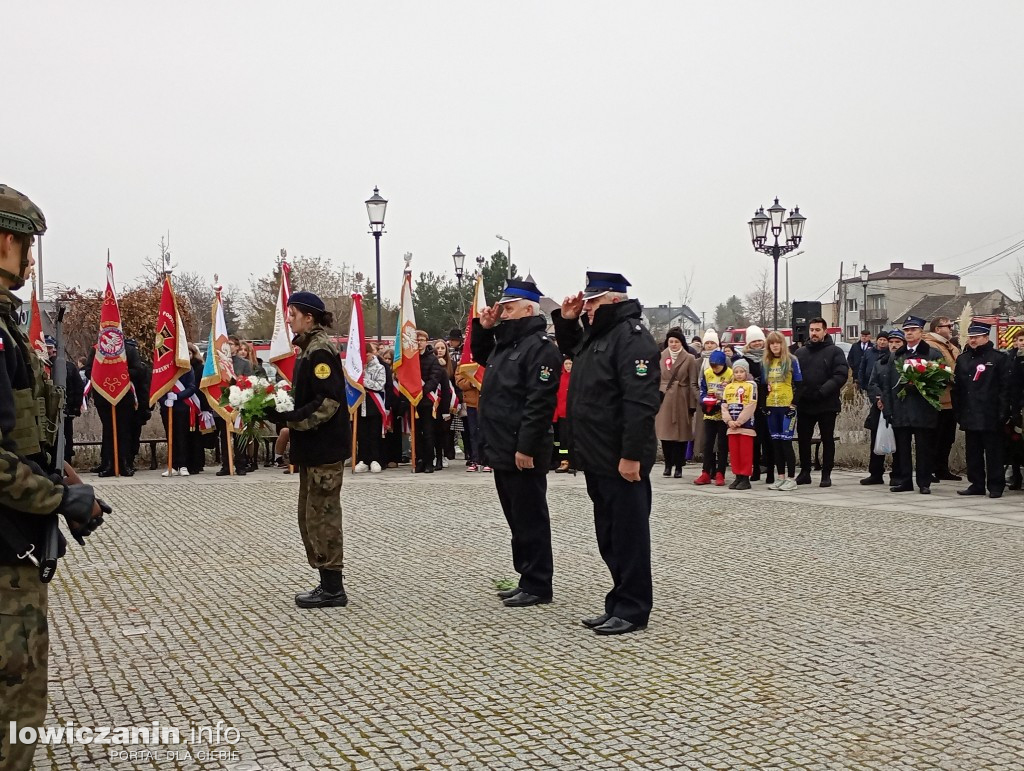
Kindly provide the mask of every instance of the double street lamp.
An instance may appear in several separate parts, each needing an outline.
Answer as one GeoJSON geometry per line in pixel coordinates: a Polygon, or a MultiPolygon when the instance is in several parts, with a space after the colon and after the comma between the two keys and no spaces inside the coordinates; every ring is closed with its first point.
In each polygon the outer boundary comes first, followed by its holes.
{"type": "Polygon", "coordinates": [[[778,265],[780,257],[799,247],[803,234],[803,230],[806,218],[800,214],[799,207],[795,207],[784,220],[786,210],[776,197],[773,205],[765,212],[764,207],[760,207],[748,224],[752,243],[756,251],[772,256],[774,265],[774,329],[778,330],[778,265]],[[774,240],[772,245],[767,245],[767,235],[770,227],[774,240]],[[785,232],[784,242],[780,244],[779,237],[785,232]]]}
{"type": "Polygon", "coordinates": [[[376,269],[377,325],[376,331],[378,341],[382,339],[382,312],[381,289],[380,254],[380,238],[384,230],[384,222],[387,200],[380,196],[378,188],[375,186],[372,197],[365,201],[372,235],[375,237],[376,269]]]}

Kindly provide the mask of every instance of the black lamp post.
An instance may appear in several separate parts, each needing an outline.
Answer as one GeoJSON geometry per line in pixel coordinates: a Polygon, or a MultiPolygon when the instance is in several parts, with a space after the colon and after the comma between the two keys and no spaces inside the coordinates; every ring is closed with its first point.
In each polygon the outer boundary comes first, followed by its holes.
{"type": "Polygon", "coordinates": [[[384,222],[386,207],[388,202],[380,196],[378,188],[375,186],[372,197],[365,202],[369,219],[372,234],[375,239],[376,265],[377,324],[376,332],[378,341],[382,339],[382,313],[381,290],[380,257],[380,237],[384,231],[384,222]]]}
{"type": "Polygon", "coordinates": [[[461,287],[461,283],[464,271],[464,264],[466,255],[461,252],[461,247],[457,246],[456,252],[452,255],[454,264],[455,272],[460,289],[461,287]]]}
{"type": "Polygon", "coordinates": [[[863,291],[862,320],[861,331],[868,329],[867,304],[867,292],[870,272],[864,264],[859,273],[863,291]]]}
{"type": "Polygon", "coordinates": [[[756,251],[772,256],[774,265],[774,312],[773,321],[774,329],[778,330],[778,268],[779,258],[798,247],[802,239],[804,225],[806,218],[799,213],[799,206],[789,213],[789,217],[784,220],[786,211],[776,196],[773,206],[769,207],[767,215],[762,206],[748,223],[752,243],[756,251]],[[767,233],[770,226],[774,241],[773,245],[767,245],[767,233]],[[780,245],[779,236],[785,231],[785,241],[780,245]]]}

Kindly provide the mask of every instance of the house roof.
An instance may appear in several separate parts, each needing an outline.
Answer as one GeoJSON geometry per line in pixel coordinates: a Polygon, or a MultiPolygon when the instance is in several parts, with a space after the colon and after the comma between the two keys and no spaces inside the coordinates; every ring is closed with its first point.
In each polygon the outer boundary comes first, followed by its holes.
{"type": "Polygon", "coordinates": [[[957,320],[969,301],[975,314],[987,314],[995,312],[1011,298],[999,290],[994,290],[989,292],[973,293],[957,295],[931,295],[922,299],[902,313],[892,318],[901,318],[911,315],[928,320],[943,316],[957,320]]]}
{"type": "Polygon", "coordinates": [[[691,309],[686,305],[680,306],[660,306],[652,307],[647,305],[644,309],[644,314],[647,318],[649,323],[655,326],[662,326],[669,323],[674,319],[681,318],[687,321],[691,324],[701,324],[701,318],[691,309]]]}
{"type": "MultiPolygon", "coordinates": [[[[935,271],[934,264],[923,263],[921,269],[908,268],[901,262],[892,262],[888,269],[868,274],[868,281],[939,279],[960,280],[958,275],[942,273],[935,271]]],[[[859,283],[862,279],[858,276],[842,280],[846,283],[859,283]]]]}

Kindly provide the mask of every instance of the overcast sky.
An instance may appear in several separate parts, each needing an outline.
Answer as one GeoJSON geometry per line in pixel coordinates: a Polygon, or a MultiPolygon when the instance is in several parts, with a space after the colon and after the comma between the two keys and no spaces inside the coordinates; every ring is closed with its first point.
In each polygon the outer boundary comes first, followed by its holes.
{"type": "MultiPolygon", "coordinates": [[[[516,2],[51,2],[35,0],[4,7],[5,112],[0,126],[0,179],[38,201],[50,224],[44,247],[45,280],[98,287],[109,247],[120,284],[136,276],[167,230],[178,269],[221,273],[221,281],[245,286],[250,274],[267,272],[279,250],[349,262],[372,274],[374,252],[363,203],[377,184],[389,203],[382,247],[383,292],[397,295],[404,251],[412,251],[414,270],[450,271],[456,245],[471,258],[503,248],[495,233],[511,239],[513,260],[555,298],[581,288],[587,267],[624,272],[645,304],[678,303],[686,273],[695,268],[693,308],[708,313],[730,293],[744,294],[770,259],[751,251],[746,221],[775,195],[808,216],[803,253],[791,263],[792,298],[813,299],[837,279],[841,260],[878,270],[894,260],[953,272],[1024,238],[1024,100],[1022,96],[1024,3],[930,1],[844,3],[516,2]]],[[[1016,255],[964,278],[971,291],[1003,287],[1016,255]]]]}

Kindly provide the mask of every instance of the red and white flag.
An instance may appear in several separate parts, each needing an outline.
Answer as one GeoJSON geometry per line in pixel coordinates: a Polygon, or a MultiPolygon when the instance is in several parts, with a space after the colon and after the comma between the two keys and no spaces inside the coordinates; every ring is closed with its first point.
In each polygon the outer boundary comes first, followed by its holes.
{"type": "Polygon", "coordinates": [[[230,346],[221,297],[221,286],[216,286],[212,309],[212,322],[200,388],[207,394],[210,407],[229,423],[234,421],[233,410],[230,405],[220,406],[221,396],[235,378],[230,346]]]}
{"type": "Polygon", "coordinates": [[[281,376],[290,383],[293,382],[296,354],[292,341],[293,335],[287,316],[287,305],[290,294],[290,265],[285,261],[281,262],[281,281],[275,308],[275,320],[273,333],[268,354],[269,361],[274,364],[281,376]]]}
{"type": "Polygon", "coordinates": [[[119,308],[116,297],[112,265],[108,257],[106,268],[106,287],[101,308],[100,326],[91,373],[92,392],[103,397],[114,406],[132,389],[127,364],[125,335],[122,328],[119,308]]]}
{"type": "Polygon", "coordinates": [[[414,406],[418,405],[423,395],[423,386],[421,377],[420,354],[416,339],[416,323],[412,300],[411,275],[406,274],[403,284],[397,326],[393,365],[395,382],[400,392],[414,406]]]}
{"type": "Polygon", "coordinates": [[[150,400],[150,406],[154,405],[168,392],[175,388],[178,378],[190,371],[191,366],[186,335],[173,290],[170,276],[166,274],[163,288],[156,326],[150,400]]]}
{"type": "Polygon", "coordinates": [[[42,363],[44,367],[49,367],[49,359],[44,335],[42,325],[42,319],[37,299],[35,285],[33,284],[31,296],[31,317],[29,323],[28,337],[32,348],[42,363]]]}

